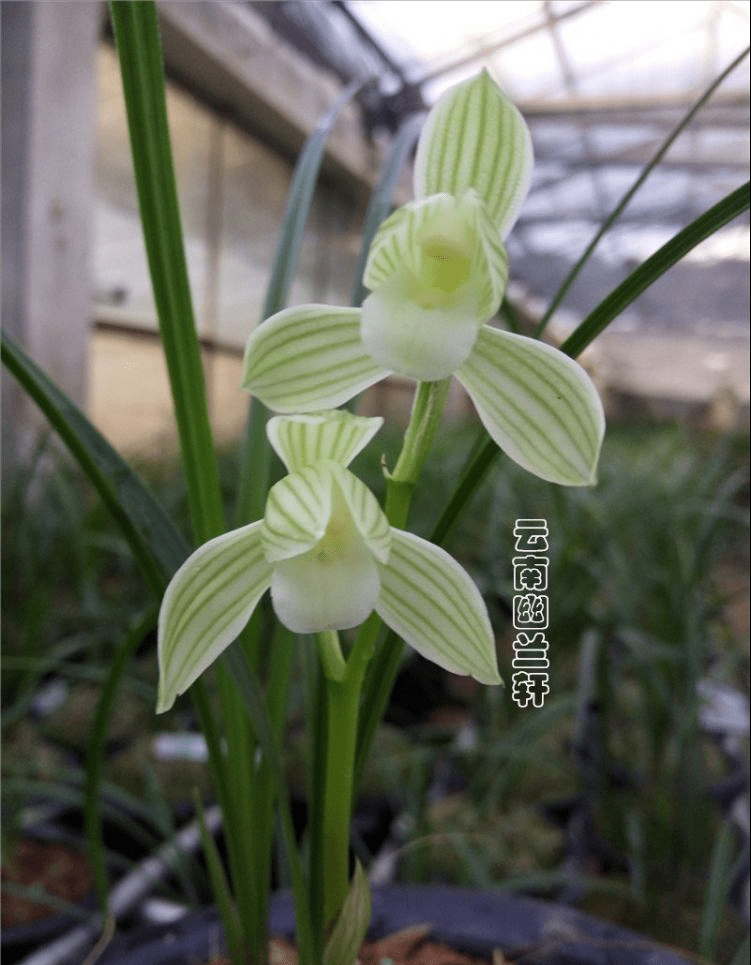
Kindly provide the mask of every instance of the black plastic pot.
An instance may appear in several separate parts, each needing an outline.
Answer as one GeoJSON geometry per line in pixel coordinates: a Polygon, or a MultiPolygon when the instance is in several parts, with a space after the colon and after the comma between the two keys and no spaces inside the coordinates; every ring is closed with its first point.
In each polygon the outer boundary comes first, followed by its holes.
{"type": "MultiPolygon", "coordinates": [[[[374,889],[372,926],[368,936],[374,939],[414,924],[434,923],[430,938],[466,953],[490,959],[494,950],[499,948],[521,965],[690,965],[689,960],[653,944],[637,934],[562,905],[499,893],[435,886],[404,886],[374,889]]],[[[190,961],[201,965],[222,946],[222,931],[217,915],[211,910],[190,915],[166,929],[153,929],[116,940],[100,960],[100,965],[184,965],[190,961]]],[[[275,895],[272,903],[270,932],[292,938],[294,923],[291,899],[288,895],[275,895]]]]}

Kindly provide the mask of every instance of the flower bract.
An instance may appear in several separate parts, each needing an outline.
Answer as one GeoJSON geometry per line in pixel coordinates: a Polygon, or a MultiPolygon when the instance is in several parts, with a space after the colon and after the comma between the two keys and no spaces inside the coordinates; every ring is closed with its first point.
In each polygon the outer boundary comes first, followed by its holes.
{"type": "Polygon", "coordinates": [[[508,279],[508,258],[503,242],[514,223],[529,186],[532,166],[531,139],[521,115],[486,72],[454,88],[432,108],[418,142],[414,179],[416,201],[398,208],[381,226],[371,245],[363,280],[370,293],[359,310],[313,304],[285,310],[269,318],[251,334],[246,347],[242,385],[278,413],[306,412],[337,406],[391,373],[428,383],[455,375],[469,394],[489,435],[514,461],[541,478],[564,485],[593,485],[605,426],[602,406],[593,384],[581,366],[561,352],[537,340],[503,331],[488,324],[500,307],[508,279]]]}
{"type": "Polygon", "coordinates": [[[165,592],[159,616],[158,643],[160,674],[158,712],[166,710],[239,634],[268,588],[278,620],[295,633],[315,633],[358,626],[375,610],[387,624],[422,655],[452,672],[470,675],[487,684],[499,684],[493,634],[483,599],[468,574],[443,550],[417,536],[391,527],[373,494],[346,467],[382,425],[382,419],[360,418],[341,411],[272,418],[268,424],[268,439],[290,472],[269,491],[263,519],[214,539],[199,547],[176,573],[165,592]]]}

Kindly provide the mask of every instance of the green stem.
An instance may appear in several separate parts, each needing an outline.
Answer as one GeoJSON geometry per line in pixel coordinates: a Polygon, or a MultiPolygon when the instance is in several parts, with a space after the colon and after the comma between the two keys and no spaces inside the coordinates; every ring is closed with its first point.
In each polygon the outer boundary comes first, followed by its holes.
{"type": "Polygon", "coordinates": [[[324,899],[324,928],[331,923],[344,902],[349,882],[349,845],[351,817],[353,808],[354,774],[360,695],[364,674],[372,649],[371,643],[361,634],[353,649],[340,680],[326,676],[328,723],[324,809],[323,864],[324,899]]]}
{"type": "Polygon", "coordinates": [[[321,660],[326,678],[335,681],[342,681],[346,671],[346,663],[342,654],[338,633],[332,630],[316,633],[316,639],[321,660]]]}

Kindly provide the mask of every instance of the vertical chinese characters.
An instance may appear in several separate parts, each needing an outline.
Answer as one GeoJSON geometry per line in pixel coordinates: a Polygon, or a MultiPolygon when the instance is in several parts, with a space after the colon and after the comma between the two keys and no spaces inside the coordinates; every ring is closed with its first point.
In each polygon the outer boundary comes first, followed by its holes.
{"type": "Polygon", "coordinates": [[[548,642],[545,635],[549,620],[549,600],[545,592],[548,586],[548,559],[543,554],[548,551],[548,527],[544,519],[518,519],[514,527],[515,550],[519,555],[513,558],[514,587],[513,608],[513,624],[515,631],[512,684],[512,698],[522,709],[530,705],[540,709],[549,690],[549,675],[548,642]]]}

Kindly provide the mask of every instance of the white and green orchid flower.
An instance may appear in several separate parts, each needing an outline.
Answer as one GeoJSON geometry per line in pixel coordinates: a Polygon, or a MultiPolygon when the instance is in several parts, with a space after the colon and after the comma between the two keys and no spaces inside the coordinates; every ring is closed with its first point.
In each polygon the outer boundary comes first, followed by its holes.
{"type": "Polygon", "coordinates": [[[507,455],[538,477],[564,485],[593,485],[604,431],[604,415],[597,392],[583,368],[561,352],[539,341],[487,325],[501,305],[508,278],[508,258],[503,244],[529,188],[532,165],[531,139],[523,117],[484,70],[478,77],[454,88],[432,108],[419,140],[414,175],[416,201],[402,207],[384,222],[372,242],[363,280],[370,293],[360,310],[310,305],[283,310],[254,330],[246,346],[242,386],[276,412],[305,412],[337,406],[394,372],[421,382],[439,381],[454,373],[469,394],[488,433],[507,455]]]}
{"type": "Polygon", "coordinates": [[[383,419],[356,417],[342,410],[290,417],[276,416],[267,423],[269,441],[290,472],[270,490],[263,519],[211,540],[196,550],[177,571],[164,594],[159,617],[158,640],[160,676],[157,712],[165,711],[240,633],[266,590],[270,588],[272,605],[280,622],[295,633],[319,633],[358,626],[375,610],[390,628],[422,655],[454,673],[470,675],[486,684],[500,684],[492,629],[482,597],[468,574],[443,550],[417,536],[391,527],[372,493],[346,467],[380,429],[383,419]]]}

